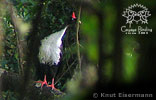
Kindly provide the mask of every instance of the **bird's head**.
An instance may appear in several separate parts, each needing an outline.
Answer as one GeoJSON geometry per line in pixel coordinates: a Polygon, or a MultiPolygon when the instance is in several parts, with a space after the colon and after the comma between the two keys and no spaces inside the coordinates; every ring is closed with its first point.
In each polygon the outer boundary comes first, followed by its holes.
{"type": "Polygon", "coordinates": [[[77,18],[76,17],[75,12],[72,12],[69,19],[68,18],[67,25],[71,25],[72,23],[72,25],[76,23],[77,18]]]}

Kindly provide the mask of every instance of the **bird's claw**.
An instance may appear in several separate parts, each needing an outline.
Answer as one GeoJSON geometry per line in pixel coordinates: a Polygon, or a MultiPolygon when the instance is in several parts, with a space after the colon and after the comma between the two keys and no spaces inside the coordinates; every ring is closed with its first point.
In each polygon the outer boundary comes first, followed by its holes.
{"type": "Polygon", "coordinates": [[[48,83],[47,85],[46,74],[44,77],[44,81],[36,81],[36,83],[41,83],[41,89],[45,84],[47,87],[48,83]]]}
{"type": "Polygon", "coordinates": [[[44,85],[48,87],[49,87],[53,90],[57,90],[54,85],[54,78],[52,78],[52,82],[51,85],[48,85],[46,78],[46,74],[44,77],[44,81],[36,81],[36,83],[41,83],[41,89],[44,85]]]}
{"type": "Polygon", "coordinates": [[[54,85],[54,78],[52,78],[52,82],[50,86],[49,84],[48,87],[52,88],[52,90],[57,90],[54,85]]]}

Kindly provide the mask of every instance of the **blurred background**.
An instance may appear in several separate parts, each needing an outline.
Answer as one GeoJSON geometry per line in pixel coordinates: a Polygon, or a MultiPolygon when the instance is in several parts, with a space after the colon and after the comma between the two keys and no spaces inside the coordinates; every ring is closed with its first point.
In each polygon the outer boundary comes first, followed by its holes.
{"type": "MultiPolygon", "coordinates": [[[[95,92],[99,93],[104,92],[110,93],[117,92],[130,92],[153,93],[156,77],[155,73],[156,69],[155,63],[156,53],[156,33],[156,12],[155,0],[136,0],[138,1],[130,0],[0,0],[0,100],[51,100],[55,99],[72,100],[76,100],[92,98],[92,94],[95,92]],[[39,62],[38,55],[42,39],[47,36],[62,29],[70,20],[73,11],[75,12],[77,19],[75,23],[70,25],[63,38],[63,45],[62,54],[55,77],[55,86],[59,91],[53,91],[46,88],[45,89],[41,89],[36,86],[35,81],[39,80],[43,80],[45,72],[44,66],[39,62]],[[122,26],[130,27],[126,23],[127,19],[122,14],[129,6],[136,4],[140,4],[144,6],[136,9],[140,11],[146,7],[151,15],[152,16],[147,17],[148,23],[146,24],[138,23],[134,22],[131,26],[131,28],[136,29],[140,26],[144,28],[148,27],[148,28],[153,30],[147,34],[127,34],[121,31],[122,26]]],[[[51,84],[51,76],[52,72],[47,72],[47,81],[51,84]]],[[[135,6],[132,10],[136,11],[135,6]]],[[[126,13],[129,15],[132,13],[126,13]]]]}

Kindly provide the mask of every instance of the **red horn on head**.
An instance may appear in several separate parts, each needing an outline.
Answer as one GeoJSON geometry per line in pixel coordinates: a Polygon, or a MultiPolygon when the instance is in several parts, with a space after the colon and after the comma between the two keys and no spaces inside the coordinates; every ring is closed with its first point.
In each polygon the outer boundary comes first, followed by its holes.
{"type": "Polygon", "coordinates": [[[75,19],[76,19],[75,12],[72,13],[72,18],[75,19]]]}

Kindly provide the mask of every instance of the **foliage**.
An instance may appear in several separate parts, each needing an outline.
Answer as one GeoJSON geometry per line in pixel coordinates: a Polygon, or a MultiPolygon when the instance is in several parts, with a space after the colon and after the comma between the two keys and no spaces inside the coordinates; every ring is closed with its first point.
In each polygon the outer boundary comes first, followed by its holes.
{"type": "Polygon", "coordinates": [[[17,100],[16,97],[17,99],[17,94],[14,92],[12,92],[8,90],[9,91],[3,92],[2,93],[0,97],[1,100],[7,100],[5,99],[12,100],[17,100]],[[1,98],[1,96],[2,96],[2,97],[1,98]]]}
{"type": "Polygon", "coordinates": [[[18,61],[18,56],[16,44],[17,40],[16,42],[16,35],[14,31],[13,25],[11,24],[11,20],[9,16],[7,14],[3,19],[5,31],[6,32],[5,36],[4,41],[5,44],[3,57],[1,63],[2,68],[4,68],[10,71],[17,72],[18,72],[18,63],[17,59],[18,61]]]}

